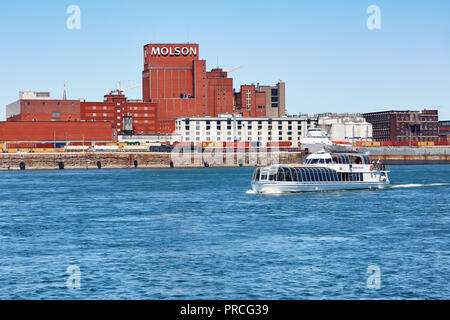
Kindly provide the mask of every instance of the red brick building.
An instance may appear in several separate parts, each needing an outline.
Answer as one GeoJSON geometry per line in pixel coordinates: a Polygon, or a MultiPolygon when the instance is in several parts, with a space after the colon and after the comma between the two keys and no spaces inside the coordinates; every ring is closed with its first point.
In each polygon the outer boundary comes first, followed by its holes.
{"type": "Polygon", "coordinates": [[[258,91],[254,85],[241,85],[240,92],[235,92],[235,113],[239,114],[245,117],[266,117],[266,93],[262,91],[258,91]]]}
{"type": "Polygon", "coordinates": [[[207,73],[207,101],[208,109],[209,116],[216,117],[220,114],[233,113],[234,99],[233,83],[233,79],[228,77],[226,72],[219,68],[216,68],[207,73]]]}
{"type": "Polygon", "coordinates": [[[450,121],[439,121],[439,135],[440,141],[450,141],[450,121]]]}
{"type": "Polygon", "coordinates": [[[10,141],[19,142],[82,142],[106,142],[117,141],[117,133],[110,122],[95,123],[93,122],[71,122],[59,121],[55,122],[47,121],[8,121],[6,122],[0,122],[0,142],[6,142],[10,141]]]}
{"type": "Polygon", "coordinates": [[[373,137],[375,141],[396,141],[400,142],[411,141],[439,141],[438,112],[437,110],[410,111],[389,111],[362,114],[366,121],[373,125],[373,137]]]}
{"type": "Polygon", "coordinates": [[[6,106],[6,117],[7,121],[76,121],[80,120],[80,100],[60,100],[50,99],[50,92],[19,92],[19,100],[6,106]]]}
{"type": "Polygon", "coordinates": [[[199,44],[146,44],[144,48],[144,68],[142,74],[143,100],[127,100],[120,89],[105,96],[102,102],[87,102],[83,100],[51,100],[49,92],[29,92],[21,93],[18,101],[7,106],[7,121],[70,121],[111,122],[112,126],[117,129],[118,134],[124,134],[124,124],[132,120],[132,130],[134,134],[169,134],[175,131],[175,119],[179,117],[209,116],[216,117],[220,114],[229,113],[236,113],[251,117],[257,117],[266,116],[266,104],[271,101],[272,107],[278,110],[278,103],[284,103],[284,94],[267,94],[279,88],[265,87],[260,90],[253,85],[249,86],[241,86],[240,93],[235,94],[233,88],[233,81],[226,72],[219,68],[206,72],[206,61],[199,58],[199,44]]]}
{"type": "Polygon", "coordinates": [[[124,117],[131,117],[133,126],[134,134],[152,134],[158,131],[156,119],[157,117],[157,107],[156,103],[152,103],[132,100],[127,100],[124,94],[106,94],[103,102],[81,102],[80,109],[80,119],[87,121],[102,122],[107,121],[111,122],[113,126],[117,129],[118,134],[124,134],[124,117]]]}
{"type": "Polygon", "coordinates": [[[143,94],[143,102],[155,102],[157,106],[157,116],[156,120],[159,133],[170,133],[174,131],[175,127],[174,119],[177,117],[198,116],[206,116],[211,114],[207,107],[207,92],[206,61],[199,59],[199,44],[149,44],[144,46],[143,94]]]}

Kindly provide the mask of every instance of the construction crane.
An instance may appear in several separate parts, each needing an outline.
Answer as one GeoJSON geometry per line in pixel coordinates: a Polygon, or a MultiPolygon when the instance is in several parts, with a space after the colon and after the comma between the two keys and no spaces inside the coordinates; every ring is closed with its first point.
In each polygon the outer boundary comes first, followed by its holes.
{"type": "Polygon", "coordinates": [[[225,72],[230,73],[234,71],[243,67],[243,65],[240,65],[236,66],[225,72]]]}
{"type": "Polygon", "coordinates": [[[110,94],[115,94],[113,93],[119,94],[123,94],[123,92],[137,88],[141,86],[141,84],[134,85],[126,88],[121,88],[121,84],[120,81],[118,81],[117,88],[116,90],[112,90],[111,89],[110,94]]]}

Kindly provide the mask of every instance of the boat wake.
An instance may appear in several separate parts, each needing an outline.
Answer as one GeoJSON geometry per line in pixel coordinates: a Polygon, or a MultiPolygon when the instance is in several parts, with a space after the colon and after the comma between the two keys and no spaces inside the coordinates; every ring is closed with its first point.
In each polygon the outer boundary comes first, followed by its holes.
{"type": "MultiPolygon", "coordinates": [[[[385,189],[409,188],[429,187],[444,186],[450,186],[450,183],[432,183],[430,184],[405,184],[395,185],[385,186],[381,188],[379,188],[380,190],[385,189]]],[[[273,195],[281,195],[294,194],[296,193],[278,190],[259,192],[250,189],[246,191],[246,194],[252,194],[273,195]]],[[[337,192],[348,191],[350,190],[325,190],[321,192],[337,192]]],[[[375,190],[378,188],[375,188],[371,190],[375,190]]],[[[369,190],[367,189],[360,189],[363,190],[369,190]]],[[[356,190],[351,190],[354,191],[356,190]]]]}
{"type": "Polygon", "coordinates": [[[252,190],[248,190],[247,189],[246,194],[255,194],[272,195],[278,195],[289,194],[292,192],[288,192],[279,190],[267,191],[259,192],[252,190]]]}
{"type": "Polygon", "coordinates": [[[446,186],[450,185],[450,183],[433,183],[431,184],[409,184],[397,185],[393,185],[389,187],[390,189],[401,188],[412,188],[425,187],[442,186],[446,186]]]}

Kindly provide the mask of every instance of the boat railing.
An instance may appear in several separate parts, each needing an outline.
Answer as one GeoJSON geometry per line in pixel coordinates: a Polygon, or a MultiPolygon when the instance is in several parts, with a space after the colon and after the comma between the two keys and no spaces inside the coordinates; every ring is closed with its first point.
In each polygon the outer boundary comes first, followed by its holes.
{"type": "Polygon", "coordinates": [[[389,167],[386,164],[382,163],[378,163],[376,161],[373,165],[375,170],[378,171],[389,171],[389,167]]]}

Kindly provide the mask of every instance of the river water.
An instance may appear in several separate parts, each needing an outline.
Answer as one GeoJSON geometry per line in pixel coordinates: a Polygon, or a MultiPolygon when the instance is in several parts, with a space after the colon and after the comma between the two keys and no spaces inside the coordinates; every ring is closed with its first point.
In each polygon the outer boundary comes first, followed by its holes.
{"type": "Polygon", "coordinates": [[[432,166],[393,166],[391,176],[392,187],[384,190],[324,192],[287,195],[257,195],[249,192],[253,168],[222,168],[151,170],[138,169],[113,170],[0,172],[0,299],[327,299],[450,299],[450,165],[432,166]]]}

